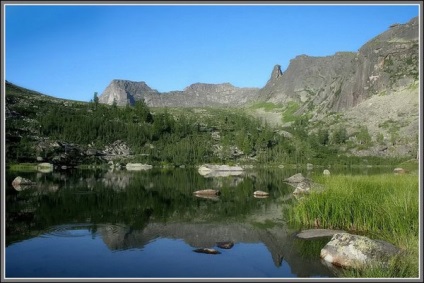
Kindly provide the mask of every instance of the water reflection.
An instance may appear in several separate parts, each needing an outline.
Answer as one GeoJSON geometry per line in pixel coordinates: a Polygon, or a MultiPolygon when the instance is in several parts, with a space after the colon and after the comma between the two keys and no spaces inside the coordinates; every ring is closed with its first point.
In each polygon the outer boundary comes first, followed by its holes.
{"type": "MultiPolygon", "coordinates": [[[[188,258],[194,249],[220,249],[217,243],[228,242],[233,243],[232,253],[219,254],[216,256],[238,256],[252,245],[263,245],[272,259],[274,270],[268,272],[269,276],[280,277],[306,277],[317,276],[332,277],[333,273],[320,262],[319,254],[305,258],[301,248],[297,248],[292,233],[283,222],[282,210],[293,189],[282,181],[300,170],[280,170],[252,171],[240,176],[231,176],[210,178],[202,176],[195,170],[187,169],[161,170],[154,169],[149,171],[130,172],[125,170],[113,171],[89,171],[79,170],[45,173],[18,173],[23,177],[35,182],[36,184],[24,190],[17,191],[10,184],[6,188],[6,245],[9,249],[18,245],[28,245],[27,239],[40,238],[47,240],[91,238],[102,241],[110,252],[140,249],[145,253],[151,245],[161,239],[181,240],[191,248],[183,251],[188,258]],[[196,197],[193,192],[205,188],[220,190],[220,196],[213,199],[196,197]],[[261,199],[254,197],[254,192],[259,190],[269,192],[269,197],[261,199]],[[290,265],[291,272],[283,273],[281,266],[290,265]]],[[[13,253],[7,253],[8,269],[13,269],[13,253]]],[[[7,172],[7,185],[11,183],[17,173],[7,172]]],[[[84,243],[84,248],[96,253],[96,245],[84,243]]],[[[229,274],[225,266],[215,276],[229,274]]],[[[244,258],[245,264],[252,264],[254,258],[244,258]]],[[[243,277],[242,274],[230,273],[232,277],[243,277]]],[[[194,275],[187,269],[187,277],[194,275]]]]}

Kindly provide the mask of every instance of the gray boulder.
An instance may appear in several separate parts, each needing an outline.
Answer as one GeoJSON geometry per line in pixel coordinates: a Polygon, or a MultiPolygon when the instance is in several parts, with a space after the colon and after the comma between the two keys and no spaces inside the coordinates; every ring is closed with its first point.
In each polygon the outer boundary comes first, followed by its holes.
{"type": "Polygon", "coordinates": [[[404,174],[408,172],[403,168],[398,167],[400,168],[395,168],[393,172],[395,173],[393,174],[404,174]]]}
{"type": "Polygon", "coordinates": [[[305,183],[310,182],[310,180],[302,175],[302,173],[298,173],[290,177],[285,179],[284,181],[290,184],[294,184],[303,183],[301,182],[305,183]]]}
{"type": "Polygon", "coordinates": [[[364,236],[354,235],[347,233],[336,233],[321,251],[320,255],[323,260],[336,266],[348,268],[359,268],[368,267],[371,265],[387,265],[390,259],[399,253],[400,249],[391,244],[384,241],[370,239],[364,236]]]}

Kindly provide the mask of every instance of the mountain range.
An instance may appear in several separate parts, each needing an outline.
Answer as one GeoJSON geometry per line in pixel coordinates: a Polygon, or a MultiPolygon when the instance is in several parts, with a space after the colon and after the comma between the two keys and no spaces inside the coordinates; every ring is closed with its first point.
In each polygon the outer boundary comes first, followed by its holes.
{"type": "Polygon", "coordinates": [[[303,113],[313,108],[321,112],[348,110],[374,95],[389,95],[412,84],[418,80],[419,23],[417,17],[404,24],[393,24],[388,30],[372,39],[363,45],[358,52],[338,52],[332,56],[316,57],[300,55],[291,60],[287,69],[283,72],[278,64],[274,66],[269,80],[263,88],[240,88],[227,83],[217,84],[195,83],[180,91],[161,93],[150,87],[143,81],[137,82],[126,80],[112,80],[99,97],[99,103],[113,104],[114,100],[119,105],[133,104],[138,100],[144,99],[148,106],[157,107],[238,107],[245,106],[258,101],[282,104],[292,101],[300,104],[299,113],[303,113]]]}

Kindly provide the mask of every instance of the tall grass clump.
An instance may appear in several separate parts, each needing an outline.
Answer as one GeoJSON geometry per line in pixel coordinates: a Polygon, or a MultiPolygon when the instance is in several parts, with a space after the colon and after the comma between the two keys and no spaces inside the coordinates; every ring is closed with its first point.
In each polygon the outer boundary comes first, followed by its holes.
{"type": "Polygon", "coordinates": [[[382,174],[380,175],[345,175],[317,176],[315,182],[323,184],[325,189],[320,192],[314,192],[302,198],[298,201],[285,212],[288,221],[293,227],[302,228],[309,228],[319,224],[320,228],[340,229],[355,234],[365,235],[371,238],[384,240],[397,246],[404,251],[403,256],[394,262],[387,271],[380,268],[363,270],[349,271],[345,274],[350,275],[373,277],[382,273],[389,277],[418,277],[419,213],[419,177],[415,174],[396,175],[392,174],[382,174]]]}

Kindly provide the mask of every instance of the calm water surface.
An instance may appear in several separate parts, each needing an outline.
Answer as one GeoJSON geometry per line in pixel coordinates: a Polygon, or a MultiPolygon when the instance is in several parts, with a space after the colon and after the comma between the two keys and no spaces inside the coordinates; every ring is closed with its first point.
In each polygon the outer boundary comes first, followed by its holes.
{"type": "MultiPolygon", "coordinates": [[[[310,244],[293,236],[296,231],[290,230],[283,220],[283,208],[290,204],[290,196],[293,189],[282,180],[300,171],[307,176],[318,172],[313,171],[280,169],[274,170],[247,170],[242,176],[212,177],[203,177],[194,169],[184,169],[137,171],[118,170],[108,171],[74,170],[47,172],[7,172],[6,187],[6,229],[5,278],[223,278],[311,278],[336,276],[319,259],[319,250],[326,242],[310,244]],[[222,195],[214,199],[198,198],[192,192],[202,189],[219,189],[222,195]],[[10,184],[17,175],[36,182],[36,186],[15,188],[10,184]],[[254,198],[253,193],[256,189],[270,192],[269,198],[254,198]],[[201,248],[213,248],[220,254],[210,254],[193,252],[201,248]],[[233,246],[228,249],[218,246],[219,242],[233,242],[233,246]]],[[[362,168],[356,173],[363,174],[372,173],[372,168],[362,168]]]]}

